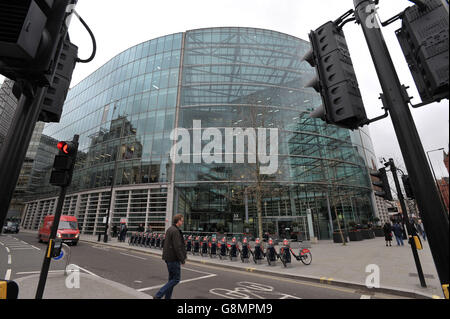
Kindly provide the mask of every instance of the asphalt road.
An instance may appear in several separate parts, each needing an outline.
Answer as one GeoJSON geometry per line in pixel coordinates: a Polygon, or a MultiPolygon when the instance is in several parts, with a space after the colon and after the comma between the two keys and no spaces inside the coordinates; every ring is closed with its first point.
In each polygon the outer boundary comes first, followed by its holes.
{"type": "MultiPolygon", "coordinates": [[[[334,287],[329,285],[307,282],[222,268],[213,266],[196,264],[187,262],[182,268],[182,276],[180,284],[174,289],[173,298],[182,299],[207,299],[211,298],[220,299],[226,298],[233,299],[358,299],[399,298],[396,296],[382,294],[370,295],[365,292],[359,292],[349,288],[334,287]]],[[[72,247],[70,263],[78,265],[81,270],[114,281],[143,292],[153,295],[167,282],[167,267],[161,257],[143,253],[139,253],[80,241],[77,246],[72,247]]],[[[40,272],[46,245],[38,243],[36,235],[28,233],[20,233],[16,235],[0,235],[0,278],[14,279],[40,272]]],[[[50,271],[58,272],[63,270],[65,266],[65,261],[52,261],[50,271]]]]}

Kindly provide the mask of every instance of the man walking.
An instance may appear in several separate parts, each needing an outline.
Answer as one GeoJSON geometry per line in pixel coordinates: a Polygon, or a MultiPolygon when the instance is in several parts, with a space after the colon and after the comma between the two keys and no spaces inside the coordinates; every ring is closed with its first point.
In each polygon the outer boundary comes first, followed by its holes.
{"type": "Polygon", "coordinates": [[[169,274],[169,279],[166,285],[162,287],[154,297],[154,299],[161,299],[164,295],[166,299],[171,299],[174,286],[180,282],[181,272],[181,264],[185,263],[187,257],[182,232],[180,228],[185,220],[181,214],[177,214],[173,219],[173,224],[166,232],[163,250],[162,259],[166,262],[169,274]]]}
{"type": "Polygon", "coordinates": [[[404,246],[403,239],[403,227],[397,222],[396,222],[393,227],[393,231],[397,242],[397,246],[404,246]]]}

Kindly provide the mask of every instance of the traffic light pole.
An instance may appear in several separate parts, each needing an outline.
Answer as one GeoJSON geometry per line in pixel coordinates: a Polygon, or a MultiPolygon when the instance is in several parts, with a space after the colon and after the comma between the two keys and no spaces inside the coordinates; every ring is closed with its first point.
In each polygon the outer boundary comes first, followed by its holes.
{"type": "Polygon", "coordinates": [[[384,100],[392,119],[393,124],[403,156],[405,164],[411,179],[413,188],[428,239],[431,251],[444,294],[448,299],[449,269],[449,220],[442,204],[433,179],[422,144],[408,105],[408,98],[405,93],[405,89],[401,84],[380,28],[377,24],[374,0],[354,0],[356,20],[362,27],[378,76],[384,95],[384,100]]]}
{"type": "Polygon", "coordinates": [[[392,173],[396,188],[397,195],[402,209],[403,222],[406,226],[408,233],[408,237],[415,263],[418,275],[420,281],[421,287],[426,288],[426,284],[421,264],[415,243],[415,242],[412,236],[416,234],[413,230],[413,226],[410,222],[407,209],[397,173],[397,169],[392,158],[388,162],[392,173]]]}
{"type": "Polygon", "coordinates": [[[2,228],[7,215],[10,204],[20,173],[25,156],[37,121],[40,113],[40,108],[41,102],[48,88],[41,87],[36,90],[35,98],[33,98],[22,95],[19,100],[15,115],[6,139],[0,150],[0,175],[2,178],[0,185],[0,227],[2,228]]]}
{"type": "Polygon", "coordinates": [[[42,299],[44,291],[50,265],[52,256],[52,252],[54,241],[56,237],[57,232],[59,225],[63,205],[67,190],[67,187],[61,187],[60,193],[57,204],[56,208],[55,215],[47,247],[45,251],[44,259],[40,274],[40,276],[35,298],[36,299],[42,299]]]}
{"type": "MultiPolygon", "coordinates": [[[[45,252],[44,259],[40,275],[40,277],[36,294],[36,299],[42,299],[44,291],[49,269],[51,261],[53,249],[54,241],[56,237],[59,226],[60,218],[62,214],[62,210],[64,201],[66,194],[68,185],[66,183],[63,187],[62,185],[56,208],[53,222],[47,248],[45,252]]],[[[72,143],[78,147],[79,135],[75,135],[72,141],[72,143]]],[[[74,162],[72,165],[71,175],[73,171],[74,162]]],[[[76,157],[72,159],[75,161],[76,157]]],[[[67,183],[70,184],[70,181],[67,183]]]]}

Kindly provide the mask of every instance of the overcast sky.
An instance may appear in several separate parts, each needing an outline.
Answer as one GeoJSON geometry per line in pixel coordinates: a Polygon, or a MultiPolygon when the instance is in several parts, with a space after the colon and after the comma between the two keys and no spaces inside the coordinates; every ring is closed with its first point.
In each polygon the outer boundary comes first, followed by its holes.
{"type": "MultiPolygon", "coordinates": [[[[353,7],[353,0],[191,0],[165,0],[161,1],[151,0],[79,0],[77,11],[89,25],[95,34],[98,46],[97,56],[93,62],[85,65],[79,64],[75,71],[72,85],[76,84],[117,54],[133,45],[159,36],[198,28],[228,26],[255,27],[275,30],[308,40],[309,31],[330,20],[334,20],[353,7]]],[[[382,113],[381,103],[378,99],[381,89],[360,27],[354,24],[346,24],[345,30],[368,116],[373,117],[382,113]]],[[[448,151],[449,139],[449,103],[446,101],[434,104],[412,111],[423,144],[426,151],[443,147],[448,151]]],[[[392,158],[400,160],[402,156],[393,129],[390,118],[369,125],[377,158],[392,158]]],[[[402,23],[398,21],[392,25],[383,29],[384,34],[402,83],[412,88],[408,91],[414,98],[413,102],[418,103],[420,99],[394,32],[402,23]]],[[[70,30],[71,40],[80,47],[79,56],[86,59],[91,53],[91,40],[80,23],[74,17],[70,30]]],[[[380,0],[379,16],[384,21],[398,13],[412,3],[406,0],[380,0]]],[[[442,162],[443,156],[441,151],[430,154],[437,176],[449,176],[442,162]]]]}

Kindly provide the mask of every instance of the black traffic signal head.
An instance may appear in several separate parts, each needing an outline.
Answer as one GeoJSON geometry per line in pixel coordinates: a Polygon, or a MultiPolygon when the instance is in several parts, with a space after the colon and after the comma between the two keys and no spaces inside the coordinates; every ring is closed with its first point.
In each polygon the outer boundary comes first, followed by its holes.
{"type": "Polygon", "coordinates": [[[73,142],[60,141],[59,143],[58,141],[57,147],[60,153],[60,155],[67,155],[72,156],[76,155],[77,150],[78,146],[73,142]]]}
{"type": "Polygon", "coordinates": [[[332,124],[349,129],[356,129],[363,125],[368,121],[349,51],[343,31],[335,23],[330,21],[309,34],[312,50],[307,53],[303,59],[308,62],[311,66],[316,67],[317,75],[305,86],[314,88],[322,96],[323,104],[322,108],[311,113],[311,117],[320,118],[324,119],[327,123],[332,124]]]}
{"type": "Polygon", "coordinates": [[[62,50],[58,59],[54,76],[51,84],[42,100],[41,107],[41,112],[38,120],[45,122],[59,122],[62,114],[63,108],[70,86],[70,84],[78,55],[78,47],[72,44],[67,37],[64,42],[62,50]]]}
{"type": "Polygon", "coordinates": [[[398,39],[412,74],[423,103],[429,103],[449,97],[449,20],[448,3],[442,0],[421,0],[424,5],[424,9],[417,5],[407,8],[403,14],[402,19],[402,28],[396,31],[398,39]]]}
{"type": "Polygon", "coordinates": [[[72,177],[76,159],[78,148],[78,144],[77,139],[73,141],[69,142],[62,141],[57,143],[57,147],[59,151],[59,154],[55,156],[53,168],[50,179],[50,185],[65,187],[70,185],[72,177]]]}
{"type": "Polygon", "coordinates": [[[67,32],[65,21],[68,14],[67,9],[70,4],[75,4],[76,0],[0,0],[0,73],[13,80],[23,79],[43,85],[49,85],[54,72],[58,52],[67,32]]]}
{"type": "Polygon", "coordinates": [[[372,182],[372,184],[380,189],[381,190],[375,190],[375,195],[383,198],[387,200],[392,201],[393,199],[390,188],[385,168],[381,168],[377,171],[373,171],[369,174],[374,177],[375,177],[376,180],[372,182]]]}
{"type": "Polygon", "coordinates": [[[415,199],[415,196],[413,191],[412,188],[409,176],[407,175],[402,175],[402,180],[406,195],[406,197],[411,199],[415,199]]]}

